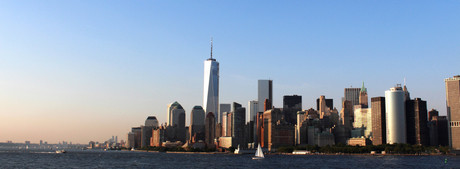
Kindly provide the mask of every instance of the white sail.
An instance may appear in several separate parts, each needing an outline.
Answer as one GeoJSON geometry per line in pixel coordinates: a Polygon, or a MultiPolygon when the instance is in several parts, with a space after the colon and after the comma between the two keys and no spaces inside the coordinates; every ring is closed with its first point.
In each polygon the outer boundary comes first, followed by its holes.
{"type": "Polygon", "coordinates": [[[257,150],[255,154],[255,157],[262,157],[263,159],[264,155],[261,148],[260,144],[259,143],[257,150]]]}

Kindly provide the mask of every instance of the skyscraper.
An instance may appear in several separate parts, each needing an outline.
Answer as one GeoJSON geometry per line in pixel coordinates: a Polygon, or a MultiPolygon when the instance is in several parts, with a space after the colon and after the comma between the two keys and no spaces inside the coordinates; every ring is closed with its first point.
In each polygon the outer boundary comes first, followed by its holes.
{"type": "Polygon", "coordinates": [[[448,126],[449,146],[454,150],[460,150],[460,75],[453,76],[455,77],[445,79],[446,93],[446,98],[447,110],[448,126]]]}
{"type": "Polygon", "coordinates": [[[205,110],[206,114],[213,111],[214,115],[218,113],[219,99],[219,62],[218,62],[213,58],[212,53],[212,38],[211,41],[211,54],[210,58],[205,61],[204,64],[204,86],[203,103],[203,107],[205,110]]]}
{"type": "Polygon", "coordinates": [[[368,97],[367,90],[364,86],[364,82],[363,81],[362,87],[359,94],[359,106],[360,104],[362,108],[368,108],[368,97]]]}
{"type": "Polygon", "coordinates": [[[264,103],[267,98],[269,102],[269,105],[273,105],[273,97],[272,84],[272,80],[258,80],[258,107],[259,105],[258,111],[260,112],[264,112],[264,103]]]}
{"type": "Polygon", "coordinates": [[[414,100],[407,100],[406,103],[406,116],[407,138],[407,144],[429,145],[429,136],[427,124],[427,106],[426,101],[424,101],[419,98],[415,98],[414,100]]]}
{"type": "Polygon", "coordinates": [[[397,85],[389,90],[385,91],[385,103],[386,115],[385,113],[386,121],[386,128],[387,142],[388,144],[401,143],[406,143],[406,126],[405,103],[404,101],[405,97],[405,92],[402,90],[401,85],[397,85]]]}
{"type": "Polygon", "coordinates": [[[210,113],[207,113],[205,121],[205,142],[207,147],[209,148],[213,148],[215,145],[214,146],[215,132],[215,118],[213,113],[212,112],[208,112],[210,113]]]}
{"type": "Polygon", "coordinates": [[[159,123],[156,117],[154,116],[148,116],[148,117],[145,122],[145,126],[159,127],[159,123]]]}
{"type": "Polygon", "coordinates": [[[219,109],[219,114],[215,116],[218,116],[218,121],[215,123],[219,123],[223,124],[224,123],[223,120],[224,115],[222,114],[225,112],[230,112],[231,110],[231,104],[220,104],[219,109]]]}
{"type": "Polygon", "coordinates": [[[386,132],[385,111],[386,113],[385,104],[385,97],[374,97],[372,98],[371,99],[371,110],[372,126],[373,142],[372,140],[373,145],[378,145],[387,143],[386,142],[386,132]]]}
{"type": "MultiPolygon", "coordinates": [[[[328,107],[332,110],[334,108],[333,103],[333,99],[325,99],[325,103],[326,107],[328,107]]],[[[316,99],[317,109],[315,110],[319,111],[320,109],[320,98],[318,98],[316,99]]]]}
{"type": "Polygon", "coordinates": [[[237,147],[239,145],[242,147],[247,147],[247,145],[245,141],[245,134],[244,132],[245,120],[246,122],[245,117],[246,109],[239,104],[235,102],[234,102],[232,108],[233,106],[232,126],[232,143],[234,147],[237,147]]]}
{"type": "Polygon", "coordinates": [[[347,100],[351,101],[351,102],[353,106],[355,105],[359,105],[359,96],[361,89],[362,88],[345,88],[344,91],[344,99],[347,100]]]}
{"type": "Polygon", "coordinates": [[[295,124],[297,123],[297,112],[302,110],[302,96],[294,95],[287,95],[283,96],[283,112],[285,116],[285,118],[288,123],[295,124]]]}
{"type": "Polygon", "coordinates": [[[196,141],[200,140],[204,140],[205,120],[205,113],[202,107],[200,106],[194,106],[191,112],[190,129],[190,135],[192,139],[194,137],[196,141]]]}
{"type": "Polygon", "coordinates": [[[180,123],[180,118],[184,118],[183,120],[184,122],[182,126],[185,126],[185,115],[185,111],[181,105],[176,101],[175,102],[168,105],[168,113],[167,111],[168,119],[168,124],[166,125],[170,126],[179,125],[180,123]],[[184,117],[178,117],[180,116],[184,116],[184,117]]]}
{"type": "Polygon", "coordinates": [[[249,113],[248,114],[247,122],[254,121],[256,120],[256,116],[259,111],[258,110],[259,106],[258,105],[258,101],[254,100],[253,101],[249,101],[248,104],[249,113]]]}

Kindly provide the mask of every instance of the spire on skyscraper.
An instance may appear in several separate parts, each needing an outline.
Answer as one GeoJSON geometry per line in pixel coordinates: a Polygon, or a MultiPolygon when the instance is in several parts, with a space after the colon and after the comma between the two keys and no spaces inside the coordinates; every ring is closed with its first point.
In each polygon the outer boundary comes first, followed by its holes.
{"type": "Polygon", "coordinates": [[[213,59],[213,53],[212,55],[213,49],[213,39],[211,36],[211,47],[210,58],[207,60],[211,60],[216,61],[216,59],[213,59]]]}
{"type": "Polygon", "coordinates": [[[364,85],[364,81],[363,80],[361,91],[359,92],[366,92],[367,94],[367,90],[364,85]]]}

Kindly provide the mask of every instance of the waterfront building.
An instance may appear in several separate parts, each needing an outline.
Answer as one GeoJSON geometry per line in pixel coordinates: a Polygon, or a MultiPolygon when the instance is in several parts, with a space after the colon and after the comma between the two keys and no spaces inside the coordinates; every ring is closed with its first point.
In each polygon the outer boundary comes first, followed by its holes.
{"type": "Polygon", "coordinates": [[[291,124],[296,124],[297,122],[297,112],[302,110],[302,96],[294,95],[287,95],[283,96],[283,111],[285,118],[286,121],[291,124]]]}
{"type": "Polygon", "coordinates": [[[215,135],[215,117],[213,113],[212,112],[208,112],[210,113],[207,113],[205,121],[205,142],[208,148],[213,148],[215,147],[214,143],[215,135]]]}
{"type": "Polygon", "coordinates": [[[351,102],[353,106],[355,105],[359,105],[359,96],[361,89],[362,88],[345,88],[344,91],[344,100],[346,100],[351,101],[351,102]]]}
{"type": "Polygon", "coordinates": [[[402,143],[406,143],[407,138],[406,131],[406,126],[405,103],[404,101],[405,97],[405,92],[402,90],[401,85],[397,85],[396,87],[390,88],[390,90],[385,91],[385,105],[386,115],[385,113],[386,121],[386,130],[387,144],[402,143]]]}
{"type": "MultiPolygon", "coordinates": [[[[129,132],[127,136],[127,143],[126,148],[131,148],[135,147],[135,136],[133,132],[129,132]]],[[[93,146],[90,148],[94,148],[94,145],[93,146]]],[[[91,141],[90,144],[91,146],[91,141]]],[[[94,144],[94,142],[92,143],[94,144]]]]}
{"type": "Polygon", "coordinates": [[[203,103],[203,107],[206,113],[212,112],[216,114],[218,113],[219,107],[219,62],[218,62],[213,58],[212,53],[212,38],[211,40],[211,51],[210,58],[205,61],[204,64],[204,84],[203,103]]]}
{"type": "Polygon", "coordinates": [[[444,146],[448,146],[449,144],[448,127],[449,123],[448,122],[447,116],[437,116],[437,118],[436,119],[432,118],[434,119],[432,120],[436,122],[438,137],[438,145],[444,146]]]}
{"type": "Polygon", "coordinates": [[[163,142],[165,142],[165,130],[164,126],[161,126],[152,130],[152,136],[150,142],[150,146],[153,147],[161,147],[163,142]]]}
{"type": "Polygon", "coordinates": [[[222,123],[224,122],[223,119],[224,115],[222,114],[225,112],[230,112],[231,110],[231,104],[220,104],[219,109],[219,114],[217,115],[218,117],[218,121],[216,122],[224,124],[222,123]]]}
{"type": "Polygon", "coordinates": [[[372,133],[373,137],[372,144],[374,145],[378,145],[385,144],[386,142],[386,124],[385,119],[386,121],[385,114],[386,111],[385,106],[385,97],[375,97],[371,98],[371,108],[372,128],[372,133]]]}
{"type": "Polygon", "coordinates": [[[146,147],[150,145],[150,139],[152,136],[152,130],[155,128],[152,126],[141,126],[141,147],[146,147]]]}
{"type": "Polygon", "coordinates": [[[350,138],[348,141],[347,145],[356,146],[366,146],[371,144],[371,141],[367,138],[350,138]]]}
{"type": "Polygon", "coordinates": [[[203,140],[205,139],[205,135],[204,131],[205,125],[205,113],[202,107],[200,106],[194,106],[191,112],[190,118],[191,116],[190,125],[190,136],[191,138],[195,138],[196,141],[203,140]]]}
{"type": "Polygon", "coordinates": [[[234,147],[237,147],[238,145],[243,148],[247,147],[247,143],[245,141],[245,134],[244,130],[245,122],[246,121],[245,118],[246,109],[239,104],[240,103],[233,102],[233,106],[232,107],[233,111],[232,118],[232,135],[233,139],[232,143],[234,147]]]}
{"type": "Polygon", "coordinates": [[[449,145],[448,136],[448,121],[446,116],[432,116],[432,118],[427,124],[429,132],[429,142],[430,146],[447,146],[449,145]]]}
{"type": "Polygon", "coordinates": [[[295,137],[295,127],[286,123],[283,119],[283,115],[280,109],[273,109],[263,112],[263,125],[264,126],[263,131],[263,143],[262,143],[264,148],[268,148],[269,151],[272,151],[281,146],[290,146],[294,145],[295,137]]]}
{"type": "Polygon", "coordinates": [[[415,144],[422,145],[426,146],[429,145],[429,136],[427,124],[427,106],[426,101],[424,101],[419,98],[415,98],[414,100],[407,100],[406,103],[406,115],[407,143],[410,144],[415,144]]]}
{"type": "Polygon", "coordinates": [[[131,131],[134,135],[134,139],[133,143],[129,143],[134,147],[132,148],[140,148],[141,146],[141,138],[142,134],[141,127],[132,127],[132,130],[131,131]]]}
{"type": "Polygon", "coordinates": [[[448,122],[449,123],[448,128],[449,146],[454,150],[460,150],[460,75],[453,76],[455,77],[445,79],[446,93],[447,114],[448,122]]]}
{"type": "MultiPolygon", "coordinates": [[[[369,108],[358,108],[354,110],[354,118],[353,127],[355,128],[359,128],[363,130],[363,135],[360,136],[364,136],[366,138],[370,138],[372,135],[372,126],[371,109],[369,108]]],[[[356,137],[355,135],[354,137],[356,137]]]]}
{"type": "Polygon", "coordinates": [[[264,107],[266,99],[268,99],[270,107],[270,110],[273,100],[273,92],[272,85],[273,81],[271,80],[258,80],[258,110],[259,112],[263,112],[265,111],[264,107]]]}

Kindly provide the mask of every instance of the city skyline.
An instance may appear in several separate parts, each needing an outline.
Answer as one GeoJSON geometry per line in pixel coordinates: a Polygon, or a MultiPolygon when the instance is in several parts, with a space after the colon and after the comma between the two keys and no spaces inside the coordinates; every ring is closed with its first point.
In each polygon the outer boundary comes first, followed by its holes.
{"type": "Polygon", "coordinates": [[[340,109],[344,88],[359,87],[365,82],[369,98],[383,96],[385,91],[406,79],[408,89],[412,95],[427,101],[427,109],[436,108],[440,115],[446,115],[446,97],[444,79],[458,74],[458,68],[449,65],[460,62],[458,43],[460,25],[457,21],[459,2],[421,3],[402,2],[392,1],[398,5],[363,2],[359,4],[338,4],[304,2],[278,3],[251,3],[247,4],[218,2],[200,8],[201,2],[186,3],[160,2],[141,4],[131,4],[116,3],[112,6],[102,8],[107,13],[98,13],[103,3],[95,2],[89,5],[80,2],[42,3],[31,1],[27,3],[0,2],[0,21],[9,27],[0,28],[0,92],[0,134],[0,142],[11,140],[16,142],[45,140],[53,144],[63,140],[78,143],[101,140],[113,135],[123,140],[130,127],[142,125],[147,116],[156,116],[160,124],[166,122],[167,105],[176,101],[182,104],[186,114],[186,124],[189,125],[190,112],[195,105],[203,106],[203,60],[209,57],[209,37],[214,36],[214,52],[220,62],[219,103],[242,103],[244,108],[249,101],[257,99],[257,82],[261,79],[273,79],[273,105],[281,108],[284,95],[302,95],[302,109],[316,108],[316,99],[322,95],[334,100],[336,109],[340,109]],[[184,12],[169,11],[170,7],[184,12]],[[281,13],[271,12],[279,8],[281,13]],[[336,12],[328,14],[329,9],[336,12]],[[53,8],[58,4],[62,8],[53,8]]]}

